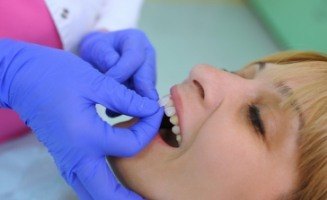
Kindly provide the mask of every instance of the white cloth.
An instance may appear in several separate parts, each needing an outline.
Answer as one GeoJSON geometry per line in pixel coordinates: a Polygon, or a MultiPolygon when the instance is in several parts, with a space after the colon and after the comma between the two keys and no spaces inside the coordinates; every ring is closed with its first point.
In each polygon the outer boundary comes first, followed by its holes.
{"type": "Polygon", "coordinates": [[[143,0],[45,0],[47,6],[57,28],[60,37],[63,44],[63,49],[75,52],[77,51],[78,45],[82,38],[91,31],[104,29],[110,31],[114,31],[129,28],[136,28],[138,19],[143,0]]]}

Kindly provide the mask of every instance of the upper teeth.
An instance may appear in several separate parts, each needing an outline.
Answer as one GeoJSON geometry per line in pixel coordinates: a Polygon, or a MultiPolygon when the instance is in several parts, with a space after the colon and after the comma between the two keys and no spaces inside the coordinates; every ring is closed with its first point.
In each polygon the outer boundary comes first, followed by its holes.
{"type": "Polygon", "coordinates": [[[165,114],[169,117],[171,117],[175,115],[176,115],[176,111],[175,107],[169,107],[165,106],[165,110],[164,108],[165,112],[165,114]]]}
{"type": "Polygon", "coordinates": [[[176,136],[176,139],[180,147],[182,139],[181,133],[178,117],[176,113],[176,109],[173,102],[171,98],[171,95],[167,95],[167,96],[162,97],[159,101],[160,106],[164,107],[165,114],[170,118],[170,122],[174,125],[171,130],[176,136]]]}

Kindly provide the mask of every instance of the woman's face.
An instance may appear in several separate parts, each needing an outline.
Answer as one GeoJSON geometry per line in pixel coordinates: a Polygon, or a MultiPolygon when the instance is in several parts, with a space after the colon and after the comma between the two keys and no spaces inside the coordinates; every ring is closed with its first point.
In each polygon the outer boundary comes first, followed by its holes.
{"type": "Polygon", "coordinates": [[[269,70],[283,66],[262,63],[253,65],[234,74],[205,65],[196,66],[185,81],[171,88],[171,97],[176,108],[182,137],[180,148],[171,147],[164,142],[159,135],[140,153],[136,157],[120,159],[115,158],[111,160],[118,175],[126,185],[148,199],[261,199],[275,199],[281,195],[290,192],[297,184],[297,134],[301,121],[293,109],[281,110],[280,103],[290,91],[294,84],[290,82],[273,83],[269,75],[269,70]]]}

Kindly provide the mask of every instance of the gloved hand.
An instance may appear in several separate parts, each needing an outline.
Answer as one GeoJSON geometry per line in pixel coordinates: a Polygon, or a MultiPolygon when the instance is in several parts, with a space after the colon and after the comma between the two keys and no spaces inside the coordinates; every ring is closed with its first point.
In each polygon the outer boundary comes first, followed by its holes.
{"type": "MultiPolygon", "coordinates": [[[[156,82],[156,60],[155,51],[147,37],[142,31],[135,29],[130,29],[114,32],[94,32],[87,35],[82,41],[80,45],[80,56],[91,64],[101,72],[121,83],[123,83],[129,88],[134,90],[142,96],[148,97],[155,100],[158,100],[158,95],[155,88],[156,82]]],[[[107,114],[111,116],[115,116],[115,113],[106,111],[107,114]]]]}
{"type": "Polygon", "coordinates": [[[63,177],[74,188],[80,199],[139,199],[139,196],[118,184],[106,163],[105,156],[132,156],[141,150],[154,136],[159,126],[163,113],[156,102],[148,98],[139,96],[135,92],[128,89],[111,78],[102,74],[86,62],[70,53],[63,51],[10,40],[0,40],[0,100],[2,105],[14,109],[33,131],[41,142],[47,147],[63,177]],[[128,129],[114,128],[100,119],[95,110],[95,103],[99,103],[116,112],[140,118],[139,122],[128,129]]]}

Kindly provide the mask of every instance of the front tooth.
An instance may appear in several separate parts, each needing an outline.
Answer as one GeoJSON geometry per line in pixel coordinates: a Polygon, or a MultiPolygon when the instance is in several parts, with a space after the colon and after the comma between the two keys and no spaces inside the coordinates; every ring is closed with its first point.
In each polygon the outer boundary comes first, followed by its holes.
{"type": "Polygon", "coordinates": [[[171,95],[167,95],[163,97],[159,100],[159,104],[162,108],[162,106],[172,106],[173,104],[173,102],[171,98],[171,95]]]}
{"type": "Polygon", "coordinates": [[[172,124],[177,125],[178,125],[178,121],[179,123],[177,115],[173,115],[173,116],[169,118],[169,120],[172,124]]]}
{"type": "Polygon", "coordinates": [[[178,126],[173,126],[172,128],[172,132],[177,135],[180,134],[180,127],[178,126]]]}
{"type": "Polygon", "coordinates": [[[181,144],[182,139],[181,135],[177,135],[176,138],[177,141],[180,146],[181,144]]]}
{"type": "Polygon", "coordinates": [[[175,107],[165,107],[165,110],[164,108],[166,116],[170,117],[176,114],[176,110],[175,107]]]}

